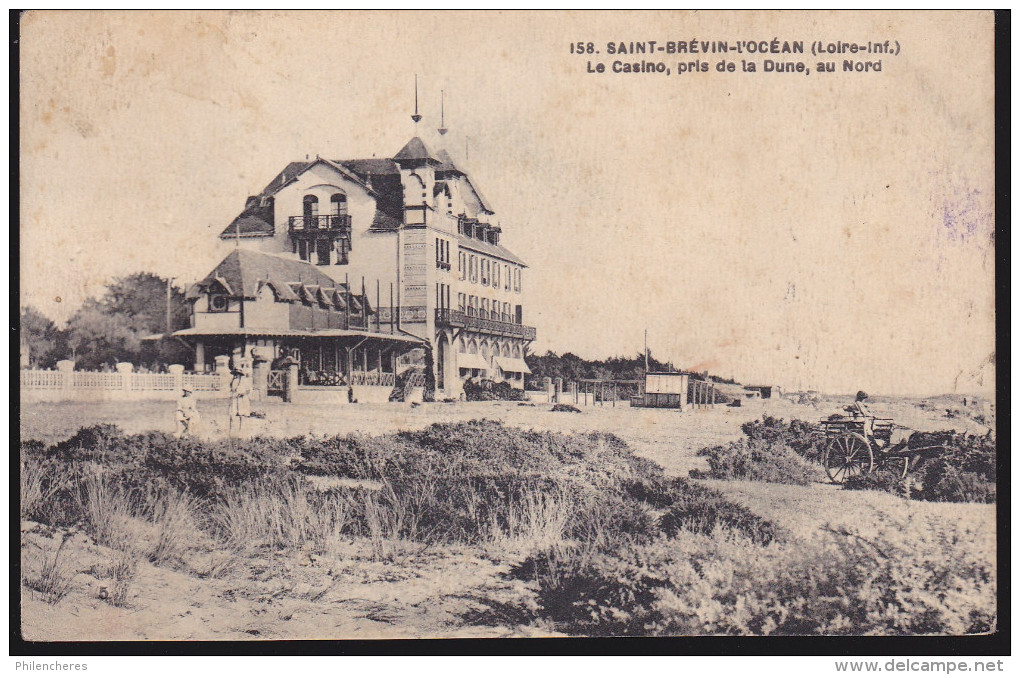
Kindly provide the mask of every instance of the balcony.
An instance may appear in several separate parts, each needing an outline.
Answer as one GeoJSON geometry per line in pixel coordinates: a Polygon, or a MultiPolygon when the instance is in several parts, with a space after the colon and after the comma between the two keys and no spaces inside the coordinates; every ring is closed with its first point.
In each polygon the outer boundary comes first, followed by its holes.
{"type": "Polygon", "coordinates": [[[536,328],[519,324],[477,316],[470,316],[461,311],[448,309],[436,309],[436,325],[442,327],[459,327],[483,333],[520,338],[527,340],[535,340],[537,332],[536,328]]]}
{"type": "Polygon", "coordinates": [[[291,235],[300,234],[312,235],[320,233],[342,238],[351,238],[351,215],[326,215],[324,216],[289,216],[289,231],[291,235]]]}

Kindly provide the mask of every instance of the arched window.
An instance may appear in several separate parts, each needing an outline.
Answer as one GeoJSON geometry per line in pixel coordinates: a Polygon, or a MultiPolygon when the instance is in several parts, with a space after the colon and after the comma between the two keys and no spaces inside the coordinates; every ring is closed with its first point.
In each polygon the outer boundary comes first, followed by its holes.
{"type": "Polygon", "coordinates": [[[330,197],[332,211],[332,215],[345,215],[348,213],[347,198],[343,193],[335,193],[330,197]]]}
{"type": "Polygon", "coordinates": [[[314,195],[306,195],[303,199],[303,215],[305,219],[305,227],[314,226],[312,220],[318,216],[318,198],[314,195]]]}

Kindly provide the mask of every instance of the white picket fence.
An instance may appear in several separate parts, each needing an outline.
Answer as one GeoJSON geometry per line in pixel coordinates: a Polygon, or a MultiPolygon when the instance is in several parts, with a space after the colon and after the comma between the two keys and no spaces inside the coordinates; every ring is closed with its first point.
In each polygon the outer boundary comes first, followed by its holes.
{"type": "Polygon", "coordinates": [[[183,386],[189,386],[197,398],[216,398],[229,396],[229,380],[218,374],[106,372],[72,371],[20,370],[20,390],[22,399],[51,401],[70,400],[139,400],[146,399],[169,400],[178,396],[183,386]]]}

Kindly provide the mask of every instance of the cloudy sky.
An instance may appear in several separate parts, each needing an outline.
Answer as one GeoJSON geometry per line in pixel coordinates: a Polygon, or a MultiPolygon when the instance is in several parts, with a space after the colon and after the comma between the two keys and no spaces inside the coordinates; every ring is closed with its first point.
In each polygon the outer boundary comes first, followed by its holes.
{"type": "Polygon", "coordinates": [[[539,327],[535,348],[596,357],[640,352],[646,327],[653,352],[680,365],[753,381],[832,391],[925,394],[952,390],[956,377],[979,366],[994,349],[993,40],[991,13],[651,13],[539,14],[415,13],[44,13],[26,15],[21,36],[21,299],[61,322],[113,277],[143,270],[189,282],[201,277],[227,252],[216,235],[287,162],[318,154],[332,158],[391,156],[412,136],[413,76],[418,73],[423,120],[417,133],[465,164],[494,206],[508,246],[528,261],[526,322],[539,327]],[[882,72],[843,73],[841,55],[656,54],[672,74],[587,74],[589,61],[612,67],[608,41],[773,40],[813,42],[899,41],[899,55],[881,55],[882,72]],[[812,73],[743,73],[741,60],[804,61],[812,73]],[[441,89],[446,91],[448,136],[436,135],[441,89]],[[676,75],[679,62],[704,61],[710,71],[676,75]],[[570,54],[570,42],[593,41],[598,55],[570,54]],[[835,61],[838,73],[815,73],[817,60],[835,61]],[[723,57],[738,64],[732,74],[714,70],[723,57]]]}

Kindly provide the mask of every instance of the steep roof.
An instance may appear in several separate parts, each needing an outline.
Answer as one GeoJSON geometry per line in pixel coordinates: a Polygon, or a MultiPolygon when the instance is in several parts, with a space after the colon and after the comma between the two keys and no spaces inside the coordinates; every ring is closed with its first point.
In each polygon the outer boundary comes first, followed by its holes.
{"type": "Polygon", "coordinates": [[[189,297],[196,297],[201,290],[218,281],[227,286],[233,297],[254,298],[258,292],[262,283],[268,282],[283,299],[289,299],[286,289],[289,284],[295,283],[307,286],[332,287],[344,288],[343,284],[337,282],[309,263],[239,248],[229,254],[203,279],[195,284],[189,292],[189,297]]]}
{"type": "Polygon", "coordinates": [[[437,157],[440,161],[440,165],[436,167],[437,173],[448,173],[462,175],[467,175],[455,165],[450,155],[446,150],[441,148],[436,153],[437,157]]]}
{"type": "Polygon", "coordinates": [[[480,253],[505,260],[523,266],[527,266],[523,260],[501,245],[495,245],[473,238],[462,235],[458,235],[458,243],[461,248],[469,249],[480,253]]]}
{"type": "Polygon", "coordinates": [[[321,162],[333,167],[348,178],[368,189],[376,199],[376,209],[371,226],[372,230],[398,230],[403,221],[403,189],[398,162],[418,162],[433,163],[439,177],[462,177],[475,195],[483,211],[489,214],[494,213],[487,200],[462,169],[458,168],[447,151],[443,148],[433,153],[420,137],[414,137],[392,158],[376,158],[337,160],[319,159],[291,162],[266,185],[260,193],[248,199],[245,210],[221,232],[220,238],[273,236],[274,232],[272,197],[314,165],[321,162]]]}
{"type": "Polygon", "coordinates": [[[423,141],[415,135],[392,159],[397,162],[430,162],[436,164],[441,164],[441,163],[423,141]]]}

